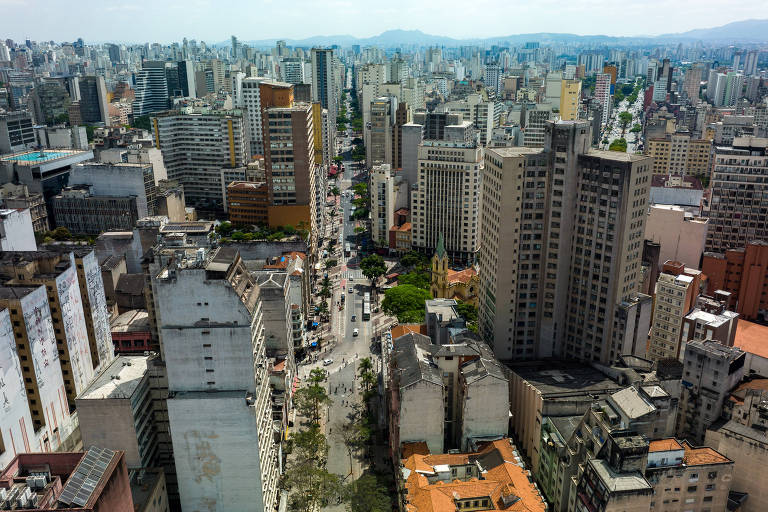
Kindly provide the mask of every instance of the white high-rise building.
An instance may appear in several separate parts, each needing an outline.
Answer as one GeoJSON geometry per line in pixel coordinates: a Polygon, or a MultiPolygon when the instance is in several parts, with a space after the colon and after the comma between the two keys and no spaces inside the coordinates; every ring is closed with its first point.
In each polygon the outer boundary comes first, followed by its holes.
{"type": "Polygon", "coordinates": [[[478,218],[480,205],[480,177],[483,166],[483,151],[475,142],[462,142],[430,140],[422,142],[418,151],[418,178],[411,196],[412,235],[414,248],[429,254],[433,253],[440,237],[444,237],[445,248],[453,259],[468,263],[474,262],[479,242],[478,218]]]}
{"type": "Polygon", "coordinates": [[[134,88],[135,98],[133,104],[133,112],[134,118],[162,111],[168,109],[168,88],[165,67],[165,62],[151,61],[143,62],[142,69],[134,73],[134,88]]]}
{"type": "Polygon", "coordinates": [[[383,164],[381,165],[374,165],[371,171],[371,191],[370,195],[371,201],[371,215],[372,229],[371,236],[374,242],[387,245],[388,241],[388,230],[394,219],[394,182],[395,178],[392,174],[390,164],[383,164]]]}
{"type": "Polygon", "coordinates": [[[260,289],[235,249],[221,247],[209,253],[203,248],[177,247],[157,248],[150,269],[159,336],[168,376],[168,418],[172,440],[181,504],[183,510],[273,510],[276,504],[279,474],[279,446],[276,442],[273,426],[270,387],[260,289]]]}
{"type": "Polygon", "coordinates": [[[304,71],[304,63],[302,59],[294,58],[286,58],[281,61],[281,77],[284,82],[295,84],[307,83],[304,71]]]}
{"type": "Polygon", "coordinates": [[[259,84],[266,79],[262,77],[249,77],[242,80],[242,105],[245,114],[246,134],[251,155],[264,155],[262,116],[260,86],[259,84]]]}
{"type": "Polygon", "coordinates": [[[597,102],[602,109],[602,124],[606,124],[610,118],[611,108],[611,75],[606,73],[597,73],[594,95],[597,102]]]}

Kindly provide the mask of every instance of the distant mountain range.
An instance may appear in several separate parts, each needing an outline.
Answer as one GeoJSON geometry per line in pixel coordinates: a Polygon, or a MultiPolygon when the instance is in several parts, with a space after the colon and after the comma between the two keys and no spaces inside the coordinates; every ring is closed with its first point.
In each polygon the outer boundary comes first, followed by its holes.
{"type": "MultiPolygon", "coordinates": [[[[526,42],[554,43],[621,44],[684,42],[700,41],[723,43],[759,43],[768,42],[768,20],[744,20],[717,27],[704,29],[696,29],[681,33],[667,34],[656,36],[634,36],[624,37],[600,35],[582,35],[563,33],[531,33],[484,38],[464,39],[457,39],[444,36],[426,34],[418,30],[388,30],[376,36],[365,38],[358,38],[348,35],[315,36],[303,39],[285,39],[287,45],[297,47],[327,46],[334,45],[347,46],[354,45],[390,48],[418,46],[439,46],[484,45],[504,43],[519,44],[526,42]]],[[[242,42],[253,47],[273,47],[278,38],[242,42]]],[[[216,46],[230,46],[231,41],[223,41],[216,46]]]]}

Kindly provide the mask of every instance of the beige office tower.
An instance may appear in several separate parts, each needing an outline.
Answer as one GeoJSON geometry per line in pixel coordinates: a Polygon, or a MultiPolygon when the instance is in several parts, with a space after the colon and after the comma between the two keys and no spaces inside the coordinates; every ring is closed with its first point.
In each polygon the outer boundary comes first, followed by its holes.
{"type": "Polygon", "coordinates": [[[482,149],[474,142],[431,140],[422,142],[418,149],[418,180],[411,196],[412,235],[414,248],[429,255],[434,253],[440,236],[444,236],[444,246],[452,260],[466,264],[475,260],[479,240],[478,218],[480,199],[480,182],[483,159],[482,149]]]}
{"type": "Polygon", "coordinates": [[[609,362],[624,354],[644,355],[650,315],[650,297],[637,293],[637,274],[639,270],[651,170],[651,158],[622,153],[590,150],[590,125],[585,121],[560,121],[547,123],[544,148],[487,148],[483,173],[481,229],[479,260],[481,281],[479,314],[481,334],[491,345],[497,357],[504,360],[561,357],[586,361],[609,362]]]}

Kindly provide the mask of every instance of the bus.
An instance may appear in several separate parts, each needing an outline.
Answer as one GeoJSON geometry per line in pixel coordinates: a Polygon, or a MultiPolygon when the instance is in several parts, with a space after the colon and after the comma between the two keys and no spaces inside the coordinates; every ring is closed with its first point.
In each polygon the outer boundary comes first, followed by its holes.
{"type": "Polygon", "coordinates": [[[371,309],[370,302],[370,293],[366,292],[363,299],[363,312],[362,317],[363,321],[370,320],[371,309]]]}
{"type": "Polygon", "coordinates": [[[351,252],[351,247],[349,243],[346,243],[345,246],[344,251],[344,255],[345,257],[349,257],[351,252]]]}

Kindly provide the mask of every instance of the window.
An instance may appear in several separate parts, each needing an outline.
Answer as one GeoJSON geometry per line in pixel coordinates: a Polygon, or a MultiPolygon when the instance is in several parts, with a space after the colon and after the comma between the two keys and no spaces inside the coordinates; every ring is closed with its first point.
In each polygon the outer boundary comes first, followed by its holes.
{"type": "Polygon", "coordinates": [[[717,472],[715,471],[708,473],[708,478],[711,479],[715,479],[717,476],[717,472]]]}
{"type": "Polygon", "coordinates": [[[690,486],[687,488],[687,492],[692,493],[697,491],[697,486],[693,485],[695,486],[690,486]]]}

